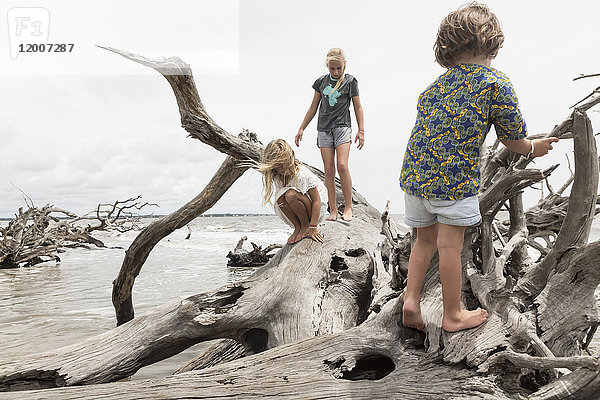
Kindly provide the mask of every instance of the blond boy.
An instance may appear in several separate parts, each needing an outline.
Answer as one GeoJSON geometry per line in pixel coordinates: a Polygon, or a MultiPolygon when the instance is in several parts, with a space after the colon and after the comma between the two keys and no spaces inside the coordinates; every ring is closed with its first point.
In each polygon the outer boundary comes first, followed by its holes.
{"type": "Polygon", "coordinates": [[[417,238],[410,255],[408,277],[403,309],[403,324],[418,329],[424,328],[420,307],[420,294],[423,281],[433,253],[437,250],[439,255],[439,269],[443,298],[442,329],[452,332],[479,326],[488,318],[488,312],[480,308],[470,311],[461,308],[460,300],[462,277],[460,256],[466,227],[476,225],[481,221],[478,200],[480,147],[493,123],[498,138],[512,151],[532,157],[546,155],[557,138],[528,140],[526,126],[521,114],[513,86],[506,75],[490,66],[505,40],[497,18],[485,5],[474,2],[450,13],[441,23],[434,49],[437,62],[448,69],[419,96],[417,120],[407,146],[399,184],[405,192],[405,223],[417,229],[417,238]]]}

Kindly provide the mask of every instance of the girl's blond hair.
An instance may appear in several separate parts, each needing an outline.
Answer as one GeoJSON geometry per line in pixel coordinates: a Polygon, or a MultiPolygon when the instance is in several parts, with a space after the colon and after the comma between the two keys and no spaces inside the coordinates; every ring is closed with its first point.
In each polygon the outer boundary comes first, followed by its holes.
{"type": "Polygon", "coordinates": [[[486,5],[475,2],[462,6],[457,10],[452,12],[442,20],[438,31],[434,49],[436,60],[442,67],[449,68],[454,66],[461,57],[466,55],[477,56],[484,55],[491,58],[495,58],[504,41],[504,35],[501,29],[499,21],[486,5]]]}
{"type": "Polygon", "coordinates": [[[276,179],[282,186],[288,186],[292,181],[296,179],[300,166],[300,162],[296,159],[294,151],[288,143],[282,139],[277,139],[270,142],[266,147],[263,153],[261,161],[257,168],[263,175],[263,190],[264,194],[263,205],[271,202],[271,198],[273,194],[273,183],[276,179]],[[281,166],[285,171],[283,175],[279,174],[276,169],[281,166]]]}
{"type": "Polygon", "coordinates": [[[335,86],[332,90],[332,93],[340,87],[344,79],[344,77],[346,66],[345,54],[341,48],[333,48],[328,51],[326,58],[326,66],[328,67],[329,61],[339,61],[343,63],[343,69],[342,73],[335,86]]]}

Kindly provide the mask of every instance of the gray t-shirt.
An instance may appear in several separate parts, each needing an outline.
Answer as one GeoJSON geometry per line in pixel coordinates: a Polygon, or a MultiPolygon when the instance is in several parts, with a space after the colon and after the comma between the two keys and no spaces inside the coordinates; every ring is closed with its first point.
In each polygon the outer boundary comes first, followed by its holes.
{"type": "Polygon", "coordinates": [[[317,129],[319,131],[328,131],[335,127],[344,126],[351,127],[351,123],[349,107],[353,96],[359,95],[358,86],[356,78],[349,74],[345,74],[341,86],[332,93],[332,89],[336,86],[337,80],[332,79],[329,73],[317,79],[312,86],[313,89],[321,94],[321,100],[319,110],[317,129]]]}

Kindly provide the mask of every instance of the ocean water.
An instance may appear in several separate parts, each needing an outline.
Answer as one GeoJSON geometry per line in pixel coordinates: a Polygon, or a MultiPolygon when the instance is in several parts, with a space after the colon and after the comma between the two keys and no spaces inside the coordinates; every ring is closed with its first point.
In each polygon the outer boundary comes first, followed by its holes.
{"type": "MultiPolygon", "coordinates": [[[[0,271],[0,343],[0,360],[52,350],[104,332],[116,326],[114,311],[111,301],[112,282],[119,272],[125,251],[138,232],[116,233],[98,232],[95,236],[109,246],[122,248],[102,249],[70,249],[61,255],[62,262],[57,265],[53,262],[25,268],[0,271]]],[[[191,223],[192,232],[190,240],[186,240],[187,228],[180,229],[161,241],[153,250],[136,280],[133,290],[133,300],[137,316],[158,305],[216,288],[222,285],[246,278],[254,272],[254,268],[228,268],[226,254],[233,249],[242,236],[249,237],[244,247],[251,250],[250,241],[264,247],[274,243],[284,243],[291,231],[277,216],[243,217],[199,217],[191,223]]],[[[132,379],[142,379],[168,375],[212,344],[205,341],[171,358],[141,369],[132,379]]],[[[589,241],[600,239],[600,224],[594,223],[589,241]]],[[[600,350],[600,334],[597,334],[593,346],[595,350],[600,350]]],[[[393,216],[400,223],[402,216],[393,216]]]]}
{"type": "MultiPolygon", "coordinates": [[[[117,325],[111,300],[112,284],[120,269],[125,251],[138,233],[133,231],[124,233],[97,232],[94,236],[114,249],[69,249],[60,255],[61,263],[57,265],[53,262],[42,264],[27,268],[0,270],[0,349],[0,360],[28,354],[49,351],[107,331],[117,325]]],[[[228,268],[226,254],[233,249],[242,236],[249,237],[243,248],[251,250],[250,240],[263,248],[274,243],[284,243],[290,233],[288,227],[276,216],[256,217],[199,217],[191,223],[192,233],[190,239],[185,240],[189,230],[184,227],[165,238],[154,248],[136,279],[132,294],[136,315],[140,315],[158,305],[207,291],[250,276],[255,268],[228,268]]],[[[211,344],[201,343],[176,356],[138,371],[134,378],[144,378],[169,375],[211,344]]]]}

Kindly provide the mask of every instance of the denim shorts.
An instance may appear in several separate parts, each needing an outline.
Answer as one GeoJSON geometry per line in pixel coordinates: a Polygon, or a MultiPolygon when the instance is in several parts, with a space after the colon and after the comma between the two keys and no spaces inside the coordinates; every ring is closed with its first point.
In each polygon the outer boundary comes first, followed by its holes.
{"type": "Polygon", "coordinates": [[[320,148],[336,148],[340,145],[352,141],[352,131],[351,127],[340,126],[342,127],[335,127],[327,131],[318,131],[317,142],[317,146],[320,148]]]}
{"type": "Polygon", "coordinates": [[[473,196],[457,200],[446,200],[428,199],[404,193],[405,199],[405,222],[409,227],[420,228],[430,226],[438,222],[449,225],[458,226],[470,226],[477,225],[481,220],[481,215],[479,209],[478,196],[473,196]]]}

